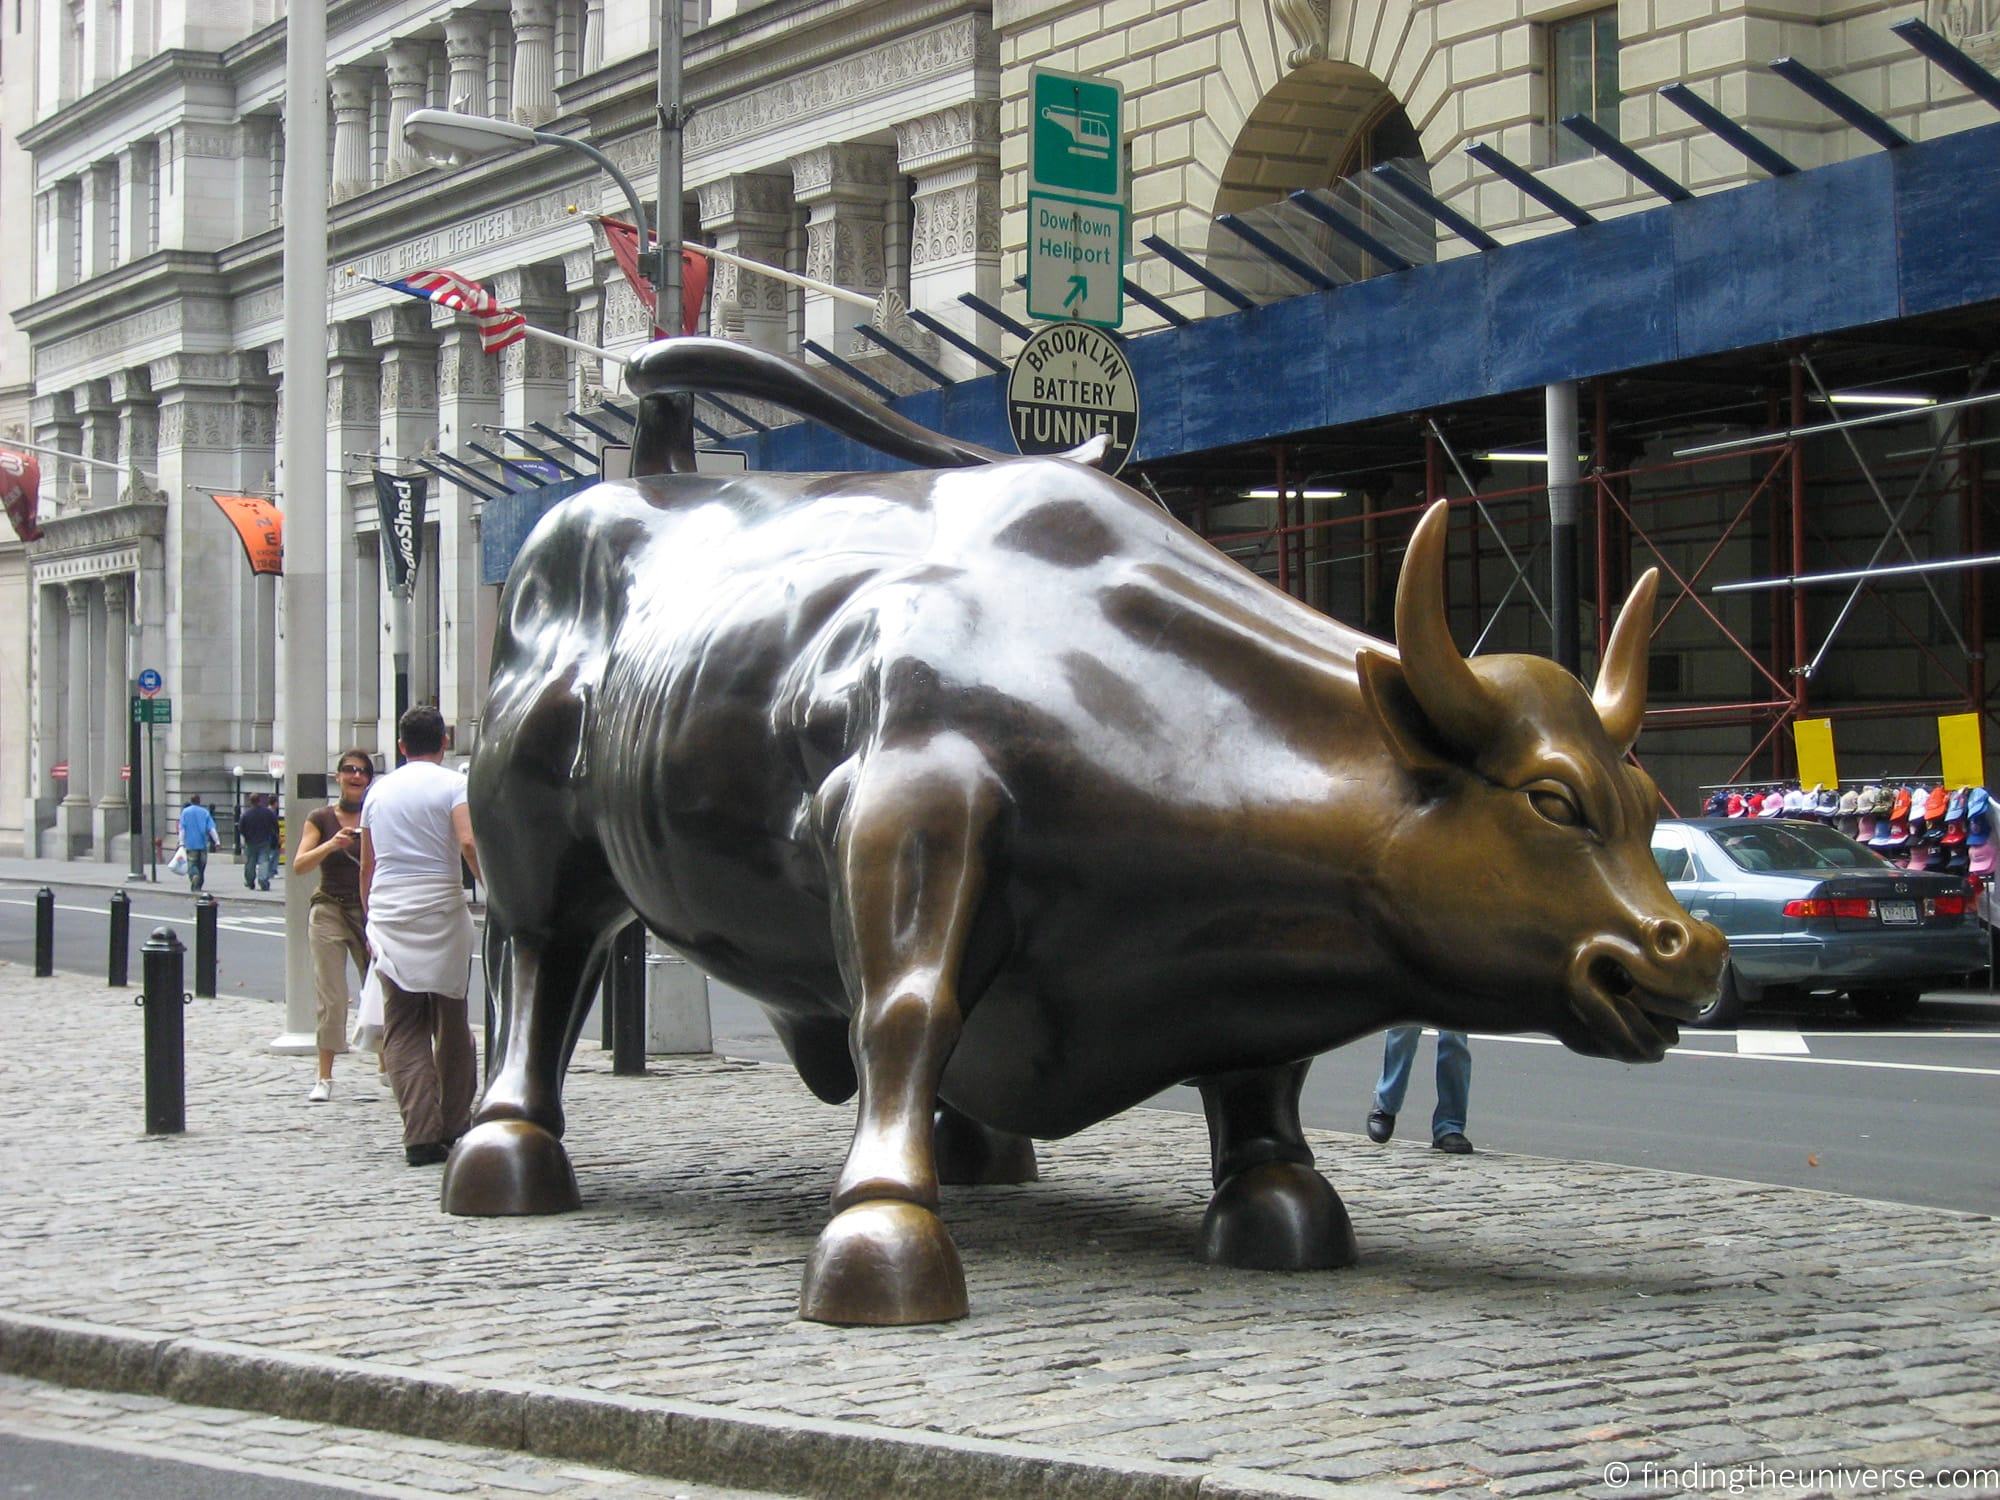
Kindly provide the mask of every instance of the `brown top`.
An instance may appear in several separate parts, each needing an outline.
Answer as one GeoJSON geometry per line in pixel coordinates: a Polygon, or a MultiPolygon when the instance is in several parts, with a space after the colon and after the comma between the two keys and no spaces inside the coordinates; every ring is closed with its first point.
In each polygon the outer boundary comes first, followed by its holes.
{"type": "MultiPolygon", "coordinates": [[[[319,865],[320,885],[314,899],[323,899],[350,906],[360,906],[360,862],[358,840],[348,848],[335,850],[319,865]]],[[[335,840],[341,826],[336,806],[327,804],[309,813],[306,822],[318,831],[322,845],[335,840]]]]}

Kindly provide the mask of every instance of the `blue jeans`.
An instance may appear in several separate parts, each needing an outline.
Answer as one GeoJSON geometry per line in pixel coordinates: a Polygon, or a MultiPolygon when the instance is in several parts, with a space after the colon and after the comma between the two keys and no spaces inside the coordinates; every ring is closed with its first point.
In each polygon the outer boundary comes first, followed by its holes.
{"type": "Polygon", "coordinates": [[[256,884],[267,888],[276,873],[278,850],[275,842],[245,844],[244,875],[246,889],[256,884]]]}
{"type": "MultiPolygon", "coordinates": [[[[1432,1121],[1433,1140],[1465,1130],[1472,1062],[1465,1032],[1440,1030],[1438,1034],[1436,1081],[1438,1098],[1432,1121]]],[[[1399,1113],[1407,1090],[1422,1028],[1416,1025],[1392,1027],[1387,1031],[1383,1070],[1375,1090],[1375,1108],[1394,1116],[1399,1113]]]]}

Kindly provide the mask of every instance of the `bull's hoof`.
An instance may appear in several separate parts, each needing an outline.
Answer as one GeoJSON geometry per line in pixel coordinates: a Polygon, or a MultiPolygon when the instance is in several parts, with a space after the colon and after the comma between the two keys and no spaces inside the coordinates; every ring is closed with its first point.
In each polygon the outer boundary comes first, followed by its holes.
{"type": "Polygon", "coordinates": [[[966,1317],[968,1304],[963,1271],[955,1246],[937,1214],[909,1202],[882,1200],[858,1204],[837,1215],[824,1229],[815,1246],[805,1273],[799,1313],[804,1319],[832,1324],[890,1326],[943,1322],[966,1317]]]}
{"type": "Polygon", "coordinates": [[[1227,1179],[1215,1192],[1205,1216],[1202,1233],[1202,1257],[1211,1264],[1258,1270],[1316,1270],[1351,1265],[1357,1258],[1356,1240],[1345,1207],[1328,1182],[1309,1166],[1273,1161],[1250,1167],[1227,1179]]]}
{"type": "Polygon", "coordinates": [[[954,1110],[942,1106],[937,1112],[934,1133],[936,1166],[939,1182],[948,1185],[1004,1185],[1030,1183],[1039,1179],[1033,1143],[1027,1137],[988,1127],[954,1110]]]}
{"type": "Polygon", "coordinates": [[[440,1198],[445,1212],[463,1216],[511,1216],[553,1214],[577,1210],[582,1206],[577,1182],[565,1150],[555,1136],[537,1124],[519,1120],[500,1120],[477,1125],[457,1142],[446,1164],[440,1198]]]}

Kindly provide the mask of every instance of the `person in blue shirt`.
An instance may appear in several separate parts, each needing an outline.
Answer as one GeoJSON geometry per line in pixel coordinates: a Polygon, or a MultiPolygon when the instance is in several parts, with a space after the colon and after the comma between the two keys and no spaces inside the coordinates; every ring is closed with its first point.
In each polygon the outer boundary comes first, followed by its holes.
{"type": "Polygon", "coordinates": [[[187,855],[190,890],[198,892],[204,889],[208,853],[218,844],[218,831],[210,810],[203,805],[199,794],[193,794],[179,817],[180,842],[187,855]]]}

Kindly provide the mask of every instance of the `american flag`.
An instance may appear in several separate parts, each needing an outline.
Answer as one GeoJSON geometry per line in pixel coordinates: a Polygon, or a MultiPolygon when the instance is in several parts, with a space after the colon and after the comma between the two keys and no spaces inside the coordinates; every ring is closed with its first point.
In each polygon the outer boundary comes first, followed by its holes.
{"type": "Polygon", "coordinates": [[[447,269],[424,269],[396,279],[367,278],[384,287],[464,313],[478,325],[483,351],[492,355],[525,338],[526,321],[522,314],[504,306],[478,282],[447,269]]]}

